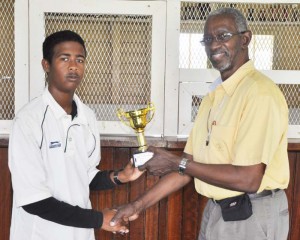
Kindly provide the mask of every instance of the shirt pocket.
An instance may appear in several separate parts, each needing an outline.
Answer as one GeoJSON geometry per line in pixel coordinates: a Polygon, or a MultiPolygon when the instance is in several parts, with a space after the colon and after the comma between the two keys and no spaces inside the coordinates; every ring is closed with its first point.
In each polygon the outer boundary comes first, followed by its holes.
{"type": "Polygon", "coordinates": [[[209,147],[209,155],[210,161],[212,161],[215,163],[231,163],[233,158],[233,148],[236,130],[236,128],[234,127],[216,125],[212,127],[211,137],[209,147]]]}

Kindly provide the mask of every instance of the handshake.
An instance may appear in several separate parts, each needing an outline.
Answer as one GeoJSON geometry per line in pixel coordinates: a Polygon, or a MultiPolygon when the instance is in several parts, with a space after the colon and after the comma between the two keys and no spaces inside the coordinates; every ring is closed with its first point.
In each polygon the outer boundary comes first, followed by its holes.
{"type": "MultiPolygon", "coordinates": [[[[156,184],[155,187],[143,194],[134,201],[114,209],[105,209],[103,212],[103,222],[102,229],[110,232],[124,234],[129,232],[128,227],[128,223],[138,218],[139,214],[144,210],[158,201],[163,197],[167,196],[166,192],[171,191],[174,186],[173,180],[168,182],[168,178],[164,178],[164,184],[156,184]]],[[[178,172],[178,167],[181,159],[182,158],[168,151],[150,146],[148,149],[149,152],[145,152],[142,154],[136,154],[136,159],[133,158],[133,163],[125,167],[122,175],[126,176],[126,182],[133,181],[139,177],[146,169],[149,175],[163,176],[173,172],[178,172]]]]}
{"type": "Polygon", "coordinates": [[[113,234],[119,233],[123,235],[129,232],[128,225],[129,221],[132,221],[138,218],[139,214],[141,210],[137,206],[138,202],[134,202],[122,206],[117,209],[105,209],[102,211],[103,215],[103,223],[101,228],[106,231],[109,231],[115,233],[113,234]]]}

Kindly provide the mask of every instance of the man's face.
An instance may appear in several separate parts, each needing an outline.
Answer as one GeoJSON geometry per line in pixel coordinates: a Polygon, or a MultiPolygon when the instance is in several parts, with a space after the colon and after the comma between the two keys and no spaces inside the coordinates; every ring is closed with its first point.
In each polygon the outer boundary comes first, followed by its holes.
{"type": "Polygon", "coordinates": [[[72,95],[80,83],[82,79],[84,74],[85,58],[85,52],[83,47],[80,43],[72,41],[68,41],[57,44],[54,48],[54,52],[51,64],[47,61],[43,59],[43,65],[44,69],[48,74],[48,83],[50,92],[56,91],[57,92],[72,93],[72,95]]]}
{"type": "Polygon", "coordinates": [[[222,73],[228,71],[233,73],[241,64],[242,59],[245,59],[241,57],[243,53],[241,49],[242,44],[241,39],[241,35],[235,33],[238,33],[235,23],[233,18],[227,15],[221,16],[214,16],[208,19],[205,26],[204,31],[204,37],[213,37],[213,41],[205,46],[206,53],[214,68],[222,73]],[[233,35],[229,40],[222,42],[223,41],[218,42],[214,37],[215,37],[225,33],[232,33],[237,35],[233,35]]]}

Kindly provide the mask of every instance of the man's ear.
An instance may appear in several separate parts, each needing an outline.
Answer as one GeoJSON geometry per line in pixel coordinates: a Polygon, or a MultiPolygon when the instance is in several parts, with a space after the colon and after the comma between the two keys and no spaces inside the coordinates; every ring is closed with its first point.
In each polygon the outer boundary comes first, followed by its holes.
{"type": "Polygon", "coordinates": [[[41,63],[43,68],[46,73],[49,73],[50,69],[50,64],[46,59],[42,59],[41,63]]]}
{"type": "Polygon", "coordinates": [[[245,31],[247,32],[243,33],[242,38],[243,42],[242,45],[243,43],[242,47],[244,48],[247,48],[249,45],[252,38],[252,32],[250,31],[245,31]]]}

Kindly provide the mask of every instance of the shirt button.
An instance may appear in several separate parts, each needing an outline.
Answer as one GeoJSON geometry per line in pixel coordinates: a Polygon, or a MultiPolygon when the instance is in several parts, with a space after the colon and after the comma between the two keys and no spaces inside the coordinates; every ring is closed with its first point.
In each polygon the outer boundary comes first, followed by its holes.
{"type": "Polygon", "coordinates": [[[70,138],[69,136],[68,141],[71,142],[72,140],[71,136],[70,138]]]}

